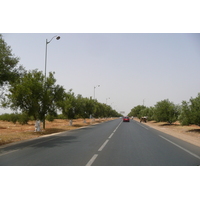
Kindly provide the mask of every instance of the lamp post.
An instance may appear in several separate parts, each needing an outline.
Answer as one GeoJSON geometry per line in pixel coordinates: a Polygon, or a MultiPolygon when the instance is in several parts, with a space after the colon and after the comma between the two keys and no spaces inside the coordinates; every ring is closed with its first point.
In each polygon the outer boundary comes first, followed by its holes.
{"type": "Polygon", "coordinates": [[[94,100],[95,98],[95,89],[96,87],[100,87],[100,85],[96,85],[98,86],[94,86],[94,100]]]}
{"type": "MultiPolygon", "coordinates": [[[[58,41],[60,38],[60,36],[55,35],[57,36],[52,37],[50,41],[49,42],[46,38],[46,42],[45,55],[45,85],[44,83],[45,86],[46,87],[46,73],[47,59],[47,46],[55,37],[58,41]]],[[[45,129],[45,115],[44,113],[43,125],[43,129],[45,129]]],[[[45,101],[44,103],[43,101],[43,107],[44,105],[45,101]]],[[[45,90],[47,89],[45,87],[45,90]]],[[[46,110],[45,111],[46,113],[46,110]]]]}
{"type": "Polygon", "coordinates": [[[145,99],[143,99],[143,107],[144,105],[145,99]]]}
{"type": "Polygon", "coordinates": [[[47,59],[47,44],[48,44],[56,37],[57,40],[61,39],[60,38],[60,36],[55,35],[57,36],[52,37],[50,41],[49,42],[46,38],[46,42],[45,55],[45,82],[46,80],[46,73],[47,59]]]}

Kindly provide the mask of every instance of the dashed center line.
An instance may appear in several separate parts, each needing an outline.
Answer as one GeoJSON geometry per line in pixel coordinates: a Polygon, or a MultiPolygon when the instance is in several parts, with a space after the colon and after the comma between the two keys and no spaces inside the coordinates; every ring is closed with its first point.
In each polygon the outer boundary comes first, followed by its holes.
{"type": "Polygon", "coordinates": [[[99,154],[94,154],[92,158],[90,160],[86,165],[87,166],[91,166],[93,162],[94,162],[98,155],[99,154]]]}
{"type": "MultiPolygon", "coordinates": [[[[103,149],[109,141],[109,140],[114,134],[119,127],[121,125],[122,121],[120,123],[115,129],[112,133],[108,138],[98,150],[98,151],[102,151],[103,149]]],[[[91,166],[95,160],[97,158],[98,154],[94,154],[93,156],[86,165],[87,166],[91,166]]]]}
{"type": "Polygon", "coordinates": [[[114,135],[115,131],[113,131],[113,133],[108,137],[109,139],[114,135]]]}
{"type": "Polygon", "coordinates": [[[108,142],[110,140],[106,140],[103,144],[99,149],[98,151],[102,151],[102,150],[108,142]]]}

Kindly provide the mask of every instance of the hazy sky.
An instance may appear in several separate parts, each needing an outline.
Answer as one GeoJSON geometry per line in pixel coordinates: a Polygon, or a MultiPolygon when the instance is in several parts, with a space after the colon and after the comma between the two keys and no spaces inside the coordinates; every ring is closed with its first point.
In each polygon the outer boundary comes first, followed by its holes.
{"type": "MultiPolygon", "coordinates": [[[[112,105],[117,111],[125,111],[127,115],[133,107],[139,105],[154,106],[157,102],[168,98],[168,99],[179,105],[183,100],[189,101],[191,97],[195,98],[200,91],[200,34],[180,34],[184,33],[200,33],[199,18],[200,20],[199,4],[197,0],[184,1],[174,0],[161,1],[157,0],[125,0],[121,1],[107,0],[96,1],[88,0],[78,0],[68,1],[58,0],[54,2],[44,0],[24,1],[9,0],[1,2],[1,10],[0,14],[1,24],[0,30],[5,40],[11,47],[15,55],[20,57],[20,63],[28,70],[38,69],[44,72],[45,48],[46,39],[50,40],[55,35],[61,35],[60,41],[53,39],[48,46],[48,54],[47,71],[55,71],[55,76],[58,84],[63,85],[67,92],[71,87],[76,94],[81,94],[85,97],[94,96],[94,86],[100,85],[96,90],[96,97],[99,102],[106,103],[106,99],[110,97],[107,103],[112,105]],[[161,33],[179,33],[177,34],[159,34],[161,33]],[[35,33],[33,34],[20,34],[22,33],[35,33]]],[[[131,168],[103,168],[104,170],[97,168],[91,168],[87,171],[74,168],[68,174],[68,183],[77,184],[77,177],[85,182],[79,188],[81,196],[88,190],[88,186],[99,193],[97,189],[102,188],[102,177],[109,177],[103,186],[111,191],[109,195],[130,197],[132,193],[127,193],[127,184],[120,186],[120,192],[114,192],[118,186],[120,181],[124,182],[124,177],[129,177],[132,172],[137,170],[133,178],[144,187],[137,187],[139,199],[145,187],[148,199],[154,189],[149,185],[156,186],[161,191],[168,186],[166,179],[172,176],[181,176],[175,182],[176,187],[180,185],[180,191],[185,186],[180,182],[183,172],[187,180],[192,182],[191,177],[195,177],[197,173],[193,170],[185,170],[170,168],[164,174],[157,168],[140,168],[135,169],[131,168]],[[120,169],[122,170],[123,178],[118,177],[118,181],[113,182],[120,169]],[[148,180],[152,180],[153,173],[153,184],[149,184],[148,180]]],[[[57,182],[61,181],[56,178],[66,173],[66,168],[56,170],[52,179],[57,182]]],[[[43,169],[34,169],[34,177],[40,176],[45,177],[48,168],[43,169]]],[[[29,170],[23,168],[20,178],[22,184],[27,181],[22,175],[29,170]]],[[[189,191],[188,187],[184,196],[191,196],[194,192],[194,185],[189,191]]],[[[70,196],[74,197],[74,187],[70,187],[70,196]]],[[[18,177],[14,171],[11,178],[18,181],[18,177]]],[[[8,168],[8,172],[3,180],[7,181],[7,175],[11,173],[8,168]]],[[[31,183],[34,188],[36,182],[30,181],[28,191],[31,183]]],[[[153,192],[153,199],[160,199],[160,195],[156,198],[153,192]]],[[[0,108],[0,114],[7,111],[0,108]]],[[[180,192],[174,195],[180,198],[180,192]]],[[[15,184],[13,188],[19,191],[15,184]]],[[[43,185],[49,185],[46,181],[43,185]]],[[[60,188],[56,194],[60,194],[60,188]]],[[[6,188],[10,192],[8,187],[6,188]]]]}
{"type": "MultiPolygon", "coordinates": [[[[95,98],[102,103],[106,103],[111,106],[119,112],[124,110],[127,115],[132,108],[138,105],[153,106],[160,100],[168,99],[176,104],[180,104],[184,100],[188,101],[191,97],[195,98],[200,91],[200,34],[183,34],[179,33],[175,34],[131,33],[61,33],[42,33],[24,34],[4,33],[3,38],[12,49],[14,54],[20,58],[20,63],[28,70],[38,69],[44,72],[45,64],[45,43],[47,38],[48,42],[53,36],[57,35],[61,36],[60,40],[53,39],[48,45],[47,72],[54,71],[57,84],[62,85],[67,91],[72,88],[75,94],[80,94],[84,97],[94,97],[94,86],[101,85],[95,88],[95,98]]],[[[1,109],[2,113],[6,111],[1,109]]]]}

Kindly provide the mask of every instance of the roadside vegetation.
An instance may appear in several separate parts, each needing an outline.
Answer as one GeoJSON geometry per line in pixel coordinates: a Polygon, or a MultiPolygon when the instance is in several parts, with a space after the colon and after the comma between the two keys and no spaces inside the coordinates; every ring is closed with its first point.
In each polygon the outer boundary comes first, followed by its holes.
{"type": "MultiPolygon", "coordinates": [[[[14,55],[11,48],[4,40],[0,33],[0,106],[4,108],[9,108],[14,112],[11,114],[4,114],[0,115],[0,120],[16,123],[23,125],[28,124],[29,121],[33,121],[40,120],[43,124],[43,130],[45,130],[45,120],[52,122],[55,119],[69,119],[72,125],[73,120],[82,118],[85,122],[85,119],[98,118],[119,117],[122,115],[108,105],[91,98],[83,97],[81,94],[75,95],[72,89],[66,92],[65,88],[57,84],[53,72],[50,72],[46,78],[42,72],[35,69],[28,71],[21,65],[19,63],[19,58],[14,55]]],[[[181,105],[176,105],[167,99],[157,102],[154,107],[148,107],[140,105],[133,107],[128,115],[140,118],[146,116],[147,116],[149,121],[164,122],[171,124],[177,121],[179,121],[181,125],[190,125],[192,124],[200,126],[200,92],[196,98],[191,98],[189,102],[183,101],[181,105]]]]}
{"type": "Polygon", "coordinates": [[[171,124],[177,121],[179,121],[182,126],[187,125],[185,126],[192,125],[196,125],[200,126],[200,92],[196,98],[192,98],[188,101],[190,102],[182,101],[182,105],[175,105],[172,101],[171,103],[168,99],[157,102],[155,106],[153,107],[148,107],[140,105],[137,106],[131,109],[131,111],[128,115],[129,117],[133,116],[139,118],[146,116],[147,117],[149,121],[164,122],[171,124]]]}
{"type": "Polygon", "coordinates": [[[90,118],[115,117],[122,116],[117,111],[113,110],[111,106],[101,103],[94,99],[90,98],[84,98],[81,94],[75,95],[71,88],[67,93],[64,87],[57,84],[53,72],[50,72],[46,78],[42,71],[35,69],[27,71],[23,66],[19,65],[19,58],[12,54],[11,48],[4,40],[0,33],[0,106],[4,108],[9,108],[14,112],[11,114],[4,114],[0,116],[1,121],[2,120],[12,121],[14,123],[18,122],[23,125],[28,123],[29,120],[39,120],[43,122],[43,129],[45,129],[45,120],[53,121],[54,119],[62,117],[64,119],[90,118]]]}

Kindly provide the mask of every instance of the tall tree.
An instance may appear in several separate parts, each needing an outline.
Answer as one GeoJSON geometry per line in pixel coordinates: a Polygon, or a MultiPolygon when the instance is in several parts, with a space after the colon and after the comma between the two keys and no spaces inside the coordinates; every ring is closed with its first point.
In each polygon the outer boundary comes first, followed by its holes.
{"type": "Polygon", "coordinates": [[[146,108],[146,107],[142,105],[139,105],[131,109],[131,111],[128,115],[128,116],[132,116],[140,118],[141,116],[141,111],[146,108]]]}
{"type": "Polygon", "coordinates": [[[12,53],[12,51],[11,47],[7,45],[7,44],[4,40],[1,34],[0,35],[0,98],[4,98],[4,97],[7,92],[9,84],[15,82],[25,71],[25,70],[22,66],[18,66],[19,60],[19,58],[14,56],[12,53]]]}
{"type": "Polygon", "coordinates": [[[158,104],[155,105],[154,116],[156,121],[159,122],[169,122],[171,124],[177,120],[178,118],[179,113],[178,106],[174,105],[175,104],[171,102],[167,99],[168,100],[164,100],[156,103],[158,104]]]}
{"type": "Polygon", "coordinates": [[[0,35],[0,86],[1,86],[6,82],[12,83],[13,82],[18,78],[19,78],[22,67],[20,66],[18,66],[19,60],[19,58],[14,56],[14,54],[12,54],[12,50],[10,46],[8,46],[6,42],[4,40],[1,34],[0,35]]]}
{"type": "Polygon", "coordinates": [[[181,109],[180,113],[179,120],[182,126],[183,125],[188,125],[192,123],[191,117],[192,113],[191,112],[191,108],[188,102],[184,101],[182,101],[181,109]]]}
{"type": "Polygon", "coordinates": [[[7,98],[3,100],[3,107],[9,107],[13,110],[19,110],[27,114],[34,117],[34,119],[39,119],[43,121],[43,127],[45,130],[45,115],[48,114],[52,115],[57,113],[56,112],[59,107],[59,102],[63,100],[65,92],[63,87],[55,84],[56,80],[53,75],[53,73],[49,73],[49,77],[45,78],[42,72],[34,70],[24,74],[22,78],[21,78],[16,82],[10,85],[9,92],[10,92],[7,96],[7,98]]]}
{"type": "MultiPolygon", "coordinates": [[[[62,110],[62,113],[66,118],[71,120],[75,118],[75,117],[78,113],[77,112],[77,102],[74,92],[72,92],[72,89],[70,90],[66,93],[63,101],[59,104],[62,110]]],[[[71,124],[72,126],[72,123],[71,124]]]]}
{"type": "Polygon", "coordinates": [[[196,98],[191,98],[190,100],[191,104],[190,108],[191,106],[191,119],[192,123],[196,124],[196,125],[200,126],[200,92],[196,98]]]}

